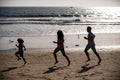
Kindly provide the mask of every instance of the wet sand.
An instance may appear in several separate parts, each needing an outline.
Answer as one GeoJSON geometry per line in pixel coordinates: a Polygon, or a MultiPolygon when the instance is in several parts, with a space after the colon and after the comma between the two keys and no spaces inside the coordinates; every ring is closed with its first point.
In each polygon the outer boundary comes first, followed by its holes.
{"type": "MultiPolygon", "coordinates": [[[[32,37],[0,37],[0,50],[6,50],[13,49],[17,48],[15,46],[16,43],[17,45],[17,40],[18,38],[22,38],[24,39],[24,43],[27,49],[28,48],[40,48],[44,49],[49,48],[47,49],[51,48],[51,49],[56,47],[56,44],[53,43],[53,41],[57,41],[57,35],[48,35],[48,36],[32,37]],[[12,41],[14,42],[11,42],[12,41]]],[[[95,39],[96,47],[101,47],[103,48],[105,46],[113,46],[111,47],[116,46],[114,47],[118,46],[117,47],[119,46],[120,48],[120,33],[95,33],[96,37],[95,39]]],[[[66,35],[68,34],[63,35],[65,36],[65,44],[64,42],[65,48],[84,48],[86,46],[87,42],[88,41],[84,39],[84,36],[87,36],[87,31],[86,34],[74,34],[66,35]]]]}

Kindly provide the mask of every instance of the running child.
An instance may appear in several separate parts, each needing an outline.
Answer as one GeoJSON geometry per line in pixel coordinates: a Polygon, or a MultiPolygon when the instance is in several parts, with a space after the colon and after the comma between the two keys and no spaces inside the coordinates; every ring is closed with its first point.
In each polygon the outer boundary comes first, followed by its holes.
{"type": "Polygon", "coordinates": [[[21,58],[22,58],[24,62],[24,65],[27,63],[24,57],[24,50],[26,50],[26,49],[23,43],[24,43],[24,40],[20,38],[17,39],[17,40],[19,44],[18,46],[16,43],[16,48],[17,46],[18,50],[15,54],[17,57],[19,61],[21,58]]]}

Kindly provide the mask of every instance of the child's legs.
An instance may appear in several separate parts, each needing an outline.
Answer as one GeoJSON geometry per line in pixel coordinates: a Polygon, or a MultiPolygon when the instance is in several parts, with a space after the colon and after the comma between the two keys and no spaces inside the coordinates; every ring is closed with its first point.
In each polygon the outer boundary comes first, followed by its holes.
{"type": "Polygon", "coordinates": [[[21,52],[20,55],[26,65],[26,61],[23,55],[23,52],[21,52]]]}
{"type": "Polygon", "coordinates": [[[87,45],[84,51],[88,59],[89,61],[90,59],[88,51],[90,49],[90,45],[87,45]]]}
{"type": "Polygon", "coordinates": [[[19,53],[19,51],[18,51],[14,54],[17,56],[18,60],[20,60],[19,53]]]}
{"type": "Polygon", "coordinates": [[[56,53],[60,50],[57,48],[56,48],[53,53],[55,60],[56,61],[55,64],[58,62],[56,53]]]}

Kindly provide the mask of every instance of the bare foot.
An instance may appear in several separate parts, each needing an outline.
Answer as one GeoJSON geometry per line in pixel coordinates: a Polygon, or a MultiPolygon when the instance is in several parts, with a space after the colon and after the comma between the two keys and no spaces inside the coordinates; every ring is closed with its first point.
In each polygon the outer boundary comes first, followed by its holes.
{"type": "Polygon", "coordinates": [[[58,62],[57,60],[54,64],[54,65],[58,63],[58,62]]]}
{"type": "Polygon", "coordinates": [[[99,59],[98,65],[100,65],[101,61],[101,59],[99,59]]]}
{"type": "Polygon", "coordinates": [[[17,59],[18,61],[22,59],[20,58],[17,59]]]}
{"type": "Polygon", "coordinates": [[[87,62],[91,60],[89,59],[87,60],[85,61],[87,62]]]}
{"type": "Polygon", "coordinates": [[[24,65],[27,63],[25,60],[24,65]]]}
{"type": "Polygon", "coordinates": [[[69,61],[67,66],[70,66],[70,63],[72,62],[69,61]]]}

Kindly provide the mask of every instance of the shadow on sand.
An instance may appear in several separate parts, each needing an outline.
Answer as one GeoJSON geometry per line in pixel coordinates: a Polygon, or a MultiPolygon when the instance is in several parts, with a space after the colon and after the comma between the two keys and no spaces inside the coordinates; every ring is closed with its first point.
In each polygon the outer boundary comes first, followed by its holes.
{"type": "Polygon", "coordinates": [[[81,67],[82,68],[79,72],[78,70],[78,73],[83,73],[89,71],[89,70],[94,68],[98,66],[99,65],[89,66],[89,64],[87,64],[81,67]]]}
{"type": "Polygon", "coordinates": [[[25,66],[25,64],[19,67],[10,67],[4,70],[1,70],[0,72],[6,72],[14,70],[18,68],[26,67],[25,66]]]}
{"type": "Polygon", "coordinates": [[[68,66],[59,67],[53,66],[49,68],[48,69],[48,70],[42,73],[44,74],[48,74],[56,71],[57,70],[62,69],[68,66]]]}
{"type": "Polygon", "coordinates": [[[19,67],[10,67],[10,68],[0,71],[1,72],[6,72],[14,70],[18,68],[19,67]]]}

